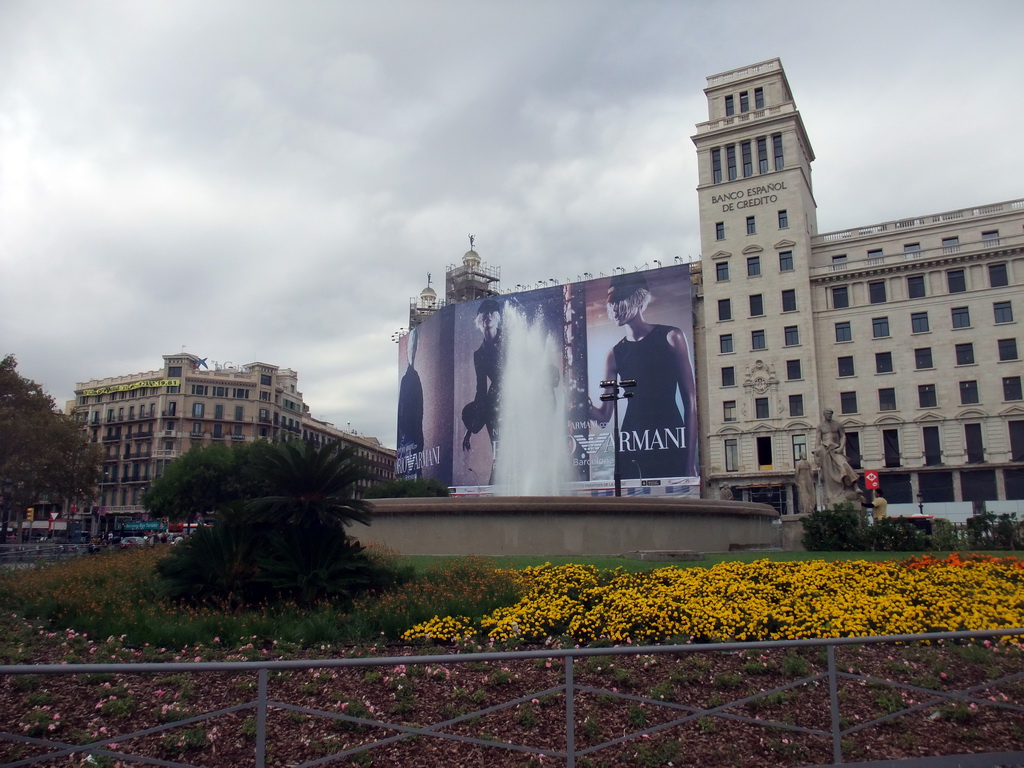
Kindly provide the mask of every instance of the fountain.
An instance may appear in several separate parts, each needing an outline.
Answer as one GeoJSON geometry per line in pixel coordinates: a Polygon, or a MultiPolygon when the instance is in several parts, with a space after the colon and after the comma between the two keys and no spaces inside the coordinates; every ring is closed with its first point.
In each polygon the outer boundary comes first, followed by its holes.
{"type": "Polygon", "coordinates": [[[557,496],[563,494],[571,477],[570,456],[567,449],[566,402],[561,373],[561,345],[545,327],[543,316],[528,317],[523,309],[507,304],[503,317],[504,358],[500,412],[500,435],[495,469],[497,488],[502,496],[557,496]]]}

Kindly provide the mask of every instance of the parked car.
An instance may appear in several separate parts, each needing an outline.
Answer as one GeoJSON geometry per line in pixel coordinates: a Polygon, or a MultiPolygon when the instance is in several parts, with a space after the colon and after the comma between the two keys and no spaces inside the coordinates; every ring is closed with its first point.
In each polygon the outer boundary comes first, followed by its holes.
{"type": "Polygon", "coordinates": [[[136,536],[128,536],[122,538],[120,542],[120,546],[125,548],[135,546],[143,546],[147,543],[144,537],[136,536]]]}

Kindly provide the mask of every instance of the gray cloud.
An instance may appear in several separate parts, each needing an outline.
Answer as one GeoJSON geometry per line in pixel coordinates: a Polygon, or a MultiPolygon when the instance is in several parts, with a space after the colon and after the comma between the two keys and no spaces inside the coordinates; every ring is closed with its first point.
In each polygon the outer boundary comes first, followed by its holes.
{"type": "Polygon", "coordinates": [[[1020,197],[1021,148],[1017,135],[1024,111],[1013,90],[1024,56],[1016,38],[1024,13],[1016,2],[912,4],[718,3],[601,0],[515,3],[394,0],[371,3],[162,0],[84,5],[67,0],[17,0],[0,4],[0,353],[16,353],[22,370],[61,400],[71,397],[76,380],[154,369],[163,355],[184,348],[222,362],[264,361],[295,369],[313,414],[393,443],[398,360],[389,335],[406,321],[409,298],[461,257],[471,231],[485,260],[501,269],[505,288],[699,256],[693,126],[705,119],[704,76],[781,55],[816,153],[815,188],[822,231],[1020,197]]]}

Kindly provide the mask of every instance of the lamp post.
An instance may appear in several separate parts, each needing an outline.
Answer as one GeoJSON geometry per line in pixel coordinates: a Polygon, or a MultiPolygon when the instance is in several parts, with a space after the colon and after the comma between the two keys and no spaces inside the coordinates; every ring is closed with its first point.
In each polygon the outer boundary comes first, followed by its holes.
{"type": "Polygon", "coordinates": [[[606,380],[601,382],[600,386],[608,391],[600,396],[601,401],[611,401],[613,405],[613,417],[614,421],[613,432],[615,497],[621,497],[620,444],[618,405],[619,399],[631,398],[634,394],[626,389],[636,386],[636,380],[623,380],[606,380]]]}
{"type": "Polygon", "coordinates": [[[923,494],[920,492],[917,493],[917,498],[919,509],[919,514],[923,516],[924,515],[923,504],[923,494]]]}
{"type": "Polygon", "coordinates": [[[0,505],[2,505],[2,523],[0,543],[6,543],[8,538],[8,525],[10,516],[11,502],[11,498],[13,491],[13,482],[9,477],[5,477],[2,482],[2,500],[0,500],[0,505]]]}

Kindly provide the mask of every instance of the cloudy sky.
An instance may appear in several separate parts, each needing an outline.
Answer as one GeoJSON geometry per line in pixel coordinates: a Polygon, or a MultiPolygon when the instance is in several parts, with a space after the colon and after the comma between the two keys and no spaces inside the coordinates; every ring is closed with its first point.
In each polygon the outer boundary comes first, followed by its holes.
{"type": "Polygon", "coordinates": [[[158,369],[162,355],[185,350],[221,363],[267,362],[295,369],[313,415],[394,445],[398,361],[391,335],[407,323],[408,300],[462,257],[472,232],[484,262],[501,268],[502,288],[699,256],[693,126],[706,119],[705,76],[780,56],[817,156],[814,181],[821,231],[1024,197],[1021,144],[1024,4],[1018,2],[769,2],[665,0],[212,0],[1,0],[0,5],[0,354],[15,353],[21,374],[39,382],[61,403],[72,396],[76,381],[158,369]]]}

